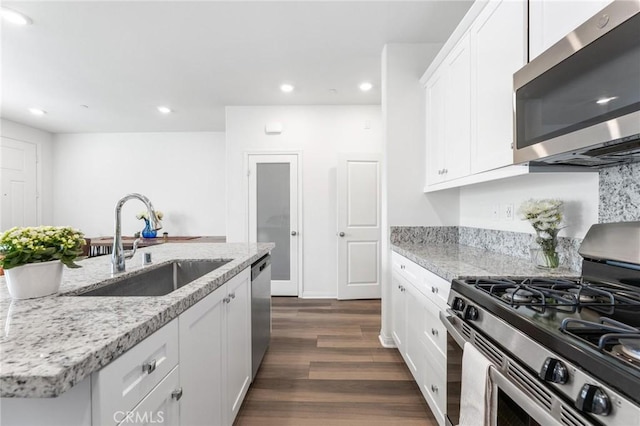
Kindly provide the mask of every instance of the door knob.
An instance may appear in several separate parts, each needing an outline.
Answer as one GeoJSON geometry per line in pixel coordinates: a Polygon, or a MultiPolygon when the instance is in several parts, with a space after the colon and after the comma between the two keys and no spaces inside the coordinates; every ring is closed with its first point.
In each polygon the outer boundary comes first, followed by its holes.
{"type": "Polygon", "coordinates": [[[294,236],[298,235],[297,234],[297,232],[295,231],[291,231],[291,235],[294,236]]]}
{"type": "Polygon", "coordinates": [[[339,234],[337,234],[341,237],[344,237],[345,235],[345,233],[343,232],[339,232],[339,234]]]}

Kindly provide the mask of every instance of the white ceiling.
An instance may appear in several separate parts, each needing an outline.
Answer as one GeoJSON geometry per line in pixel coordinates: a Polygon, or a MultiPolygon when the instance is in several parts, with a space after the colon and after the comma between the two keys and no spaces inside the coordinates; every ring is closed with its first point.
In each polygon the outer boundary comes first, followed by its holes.
{"type": "Polygon", "coordinates": [[[25,27],[2,24],[2,117],[55,133],[162,131],[223,131],[225,127],[224,107],[231,105],[292,105],[379,104],[381,52],[386,43],[443,43],[471,5],[470,1],[306,1],[106,1],[25,1],[3,2],[4,6],[25,13],[34,23],[25,27]],[[278,87],[284,81],[293,83],[297,89],[291,94],[283,94],[278,87]],[[360,92],[357,86],[363,80],[371,81],[375,87],[368,93],[360,92]],[[169,105],[174,112],[164,117],[154,108],[158,105],[169,105]],[[27,110],[36,106],[47,111],[44,117],[33,117],[27,110]]]}

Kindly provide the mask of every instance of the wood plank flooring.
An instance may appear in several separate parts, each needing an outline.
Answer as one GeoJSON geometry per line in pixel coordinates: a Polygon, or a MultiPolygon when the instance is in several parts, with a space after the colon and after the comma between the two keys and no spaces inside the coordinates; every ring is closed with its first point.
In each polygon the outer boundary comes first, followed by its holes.
{"type": "Polygon", "coordinates": [[[247,395],[234,424],[238,426],[249,425],[341,426],[402,425],[436,426],[437,424],[397,349],[382,348],[378,340],[380,325],[380,300],[346,301],[301,299],[275,296],[272,300],[272,340],[261,367],[247,395]]]}

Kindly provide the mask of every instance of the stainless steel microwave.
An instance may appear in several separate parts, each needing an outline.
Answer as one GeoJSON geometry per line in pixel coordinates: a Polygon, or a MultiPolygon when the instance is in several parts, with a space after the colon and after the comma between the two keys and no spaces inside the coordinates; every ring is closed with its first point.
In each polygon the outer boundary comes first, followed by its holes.
{"type": "Polygon", "coordinates": [[[599,167],[618,163],[640,161],[640,0],[616,0],[575,30],[514,74],[514,164],[535,161],[555,164],[599,167]]]}

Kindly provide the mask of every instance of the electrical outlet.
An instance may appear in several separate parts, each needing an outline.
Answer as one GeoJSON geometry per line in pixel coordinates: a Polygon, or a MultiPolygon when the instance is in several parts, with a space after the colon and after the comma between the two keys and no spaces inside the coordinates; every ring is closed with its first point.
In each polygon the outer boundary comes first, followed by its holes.
{"type": "Polygon", "coordinates": [[[491,219],[494,221],[499,221],[499,206],[498,204],[494,204],[491,208],[491,219]]]}
{"type": "Polygon", "coordinates": [[[505,204],[503,207],[503,214],[504,220],[512,221],[514,218],[514,208],[513,204],[505,204]]]}

